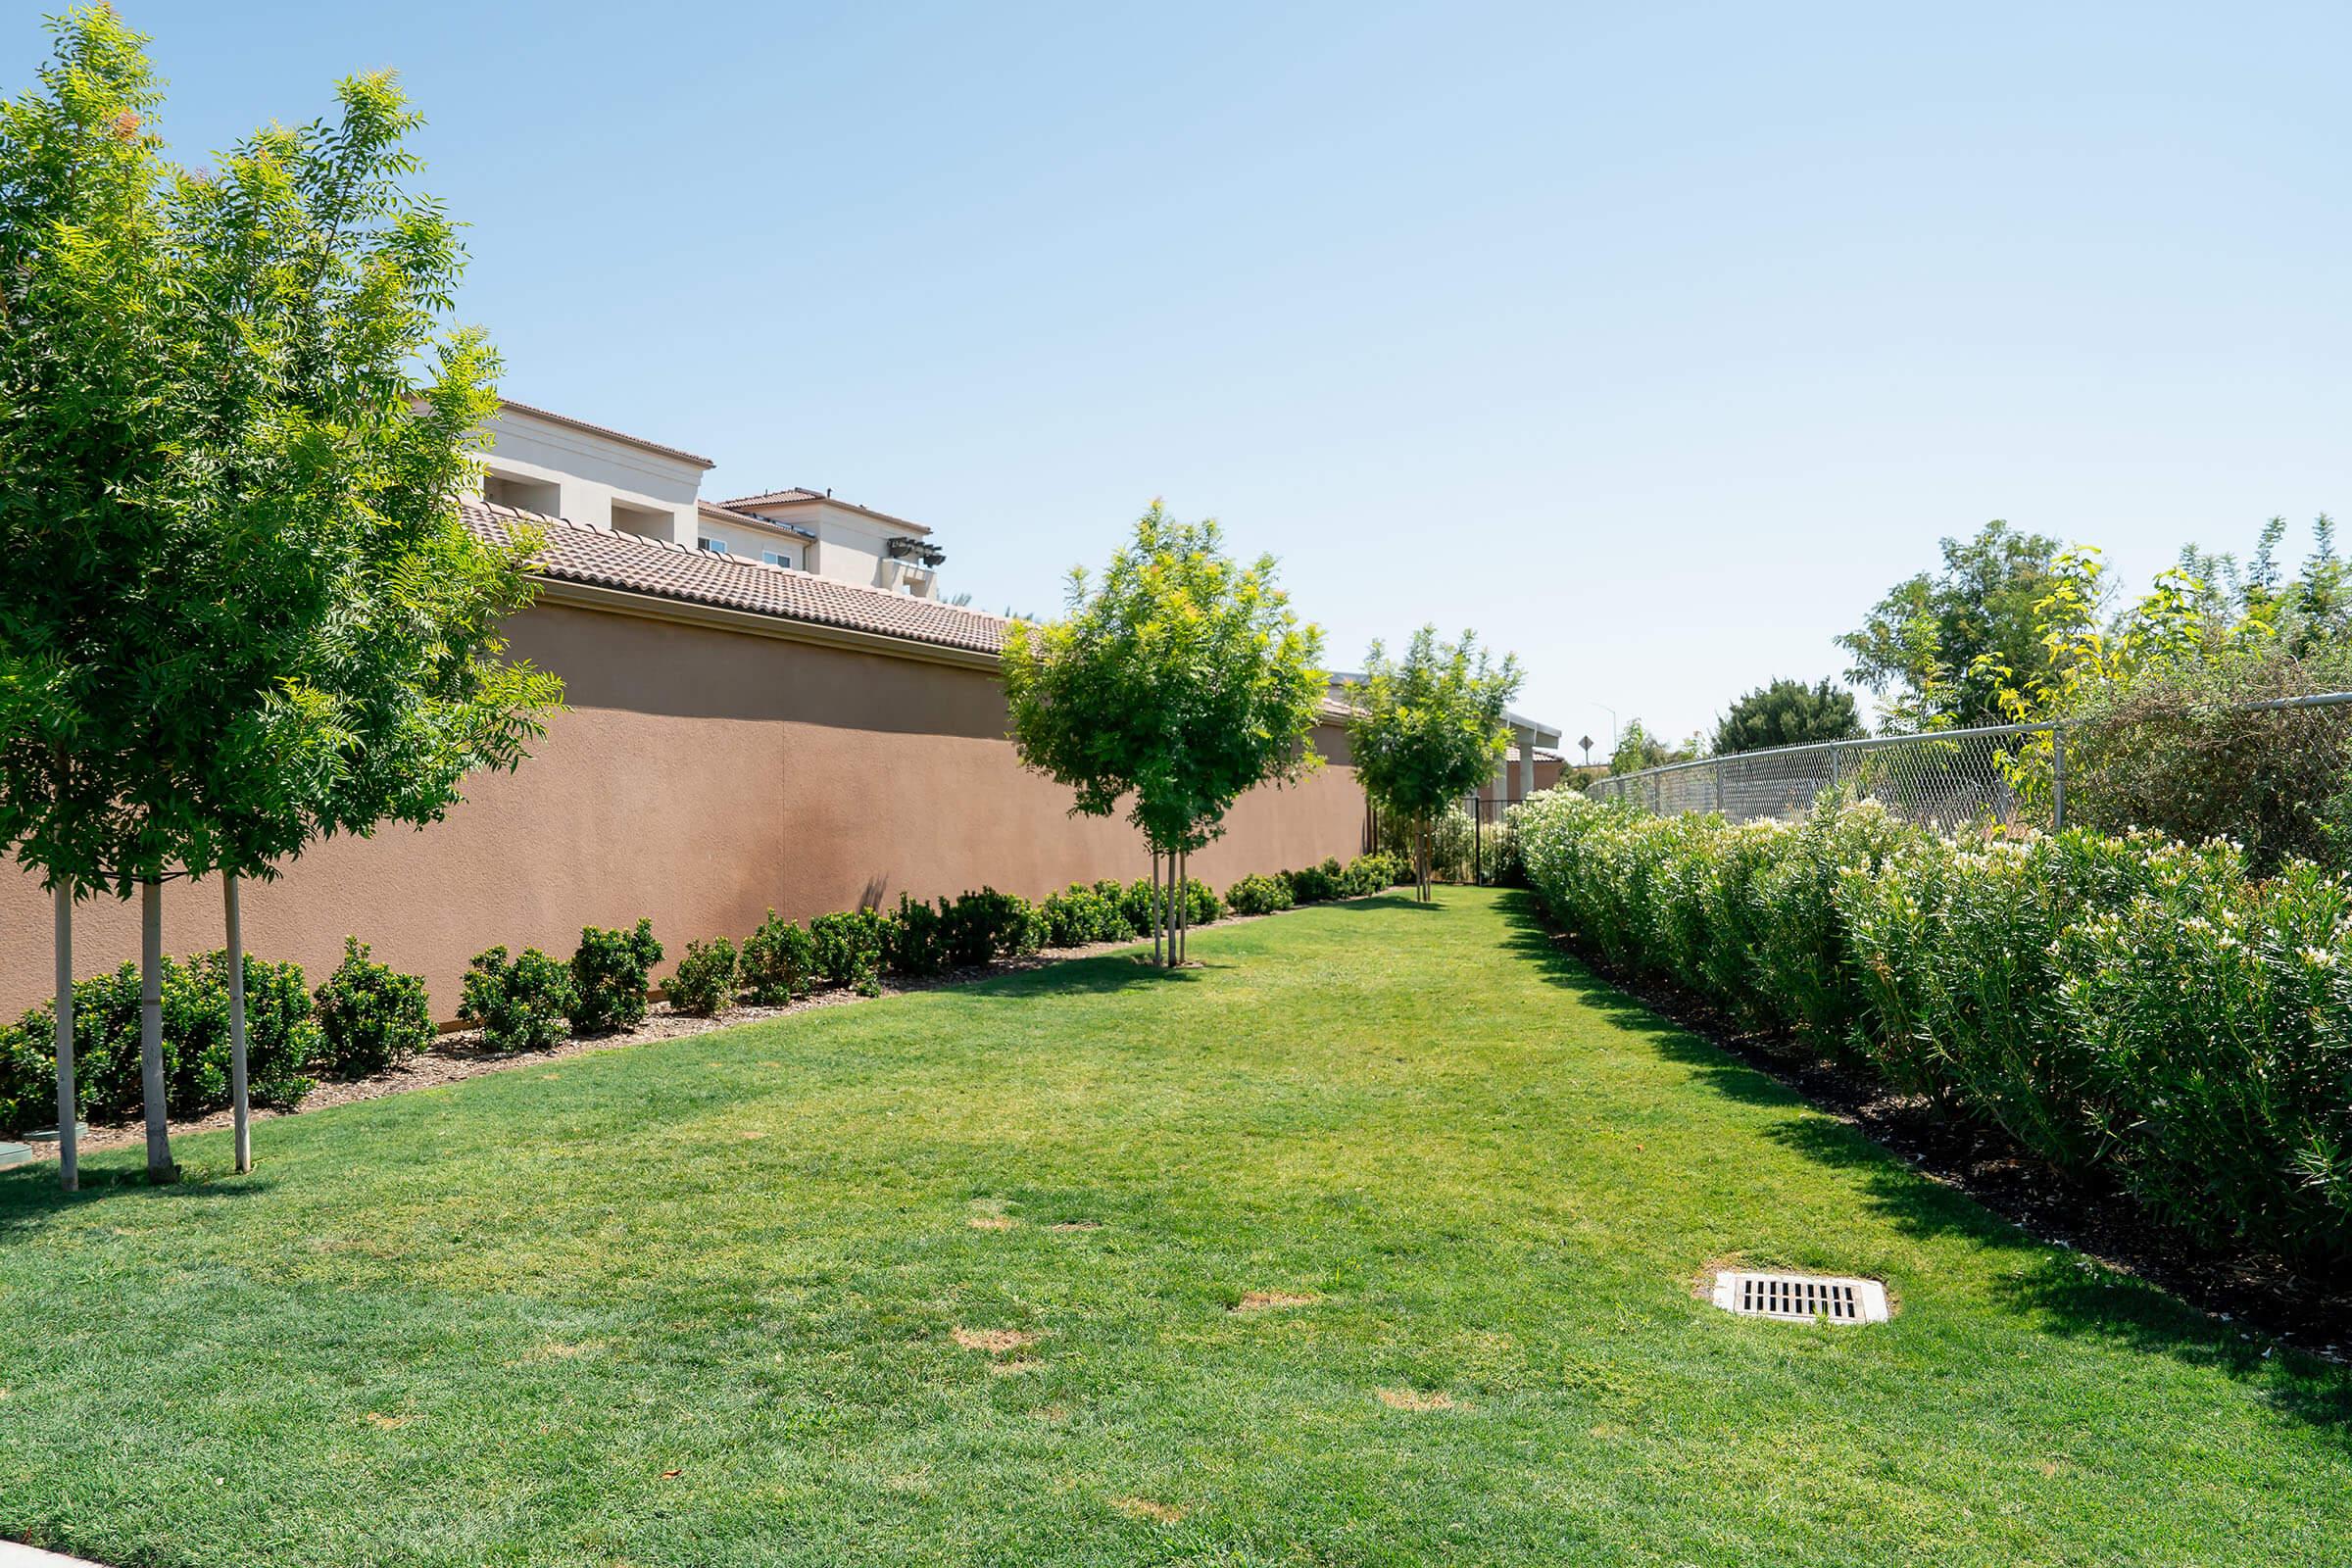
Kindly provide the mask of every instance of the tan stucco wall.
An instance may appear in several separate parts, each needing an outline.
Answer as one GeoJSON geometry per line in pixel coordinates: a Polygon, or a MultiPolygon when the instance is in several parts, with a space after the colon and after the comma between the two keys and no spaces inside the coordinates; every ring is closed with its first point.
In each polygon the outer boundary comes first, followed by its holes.
{"type": "MultiPolygon", "coordinates": [[[[495,943],[569,956],[582,924],[620,925],[647,914],[674,957],[689,937],[745,935],[771,905],[790,917],[991,885],[1034,898],[1077,879],[1143,876],[1149,862],[1124,822],[1068,818],[1068,792],[1018,767],[997,680],[988,672],[572,608],[538,607],[512,624],[513,649],[565,678],[568,706],[517,774],[477,778],[444,823],[319,845],[271,884],[250,886],[243,901],[247,944],[258,956],[300,960],[314,985],[338,962],[346,932],[372,943],[378,959],[425,976],[437,1017],[454,1016],[467,958],[495,943]]],[[[1298,788],[1258,792],[1236,805],[1226,838],[1194,858],[1195,873],[1221,889],[1242,875],[1359,853],[1365,814],[1339,730],[1326,725],[1315,742],[1332,764],[1298,788]]],[[[0,871],[0,1009],[10,1014],[50,995],[50,903],[30,877],[0,871]]],[[[136,904],[83,904],[76,928],[76,972],[108,969],[137,955],[136,904]]],[[[214,883],[170,883],[165,902],[166,950],[187,954],[220,945],[220,894],[214,883]]]]}

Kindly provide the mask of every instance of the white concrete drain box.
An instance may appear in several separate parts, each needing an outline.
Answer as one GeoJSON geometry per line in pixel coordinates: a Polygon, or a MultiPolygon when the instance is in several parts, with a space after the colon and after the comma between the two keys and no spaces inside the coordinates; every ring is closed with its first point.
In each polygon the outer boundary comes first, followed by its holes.
{"type": "Polygon", "coordinates": [[[1804,1322],[1822,1321],[1837,1325],[1887,1322],[1890,1314],[1885,1286],[1879,1282],[1860,1278],[1807,1276],[1725,1270],[1717,1274],[1712,1291],[1713,1305],[1738,1315],[1804,1322]]]}

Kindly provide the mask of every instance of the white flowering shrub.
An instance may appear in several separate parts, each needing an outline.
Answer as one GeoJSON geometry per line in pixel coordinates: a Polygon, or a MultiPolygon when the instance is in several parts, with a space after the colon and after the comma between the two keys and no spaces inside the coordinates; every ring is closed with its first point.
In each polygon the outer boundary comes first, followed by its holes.
{"type": "Polygon", "coordinates": [[[1517,841],[1531,886],[1579,943],[1627,973],[1680,984],[1752,1023],[1784,1029],[1958,1113],[1992,1122],[2063,1171],[2109,1173],[2155,1214],[2204,1241],[2253,1243],[2312,1268],[2352,1262],[2352,883],[2304,861],[2256,878],[2236,843],[2180,844],[2150,833],[1942,837],[1864,805],[1831,804],[1795,827],[1652,815],[1556,791],[1520,809],[1517,841]]]}

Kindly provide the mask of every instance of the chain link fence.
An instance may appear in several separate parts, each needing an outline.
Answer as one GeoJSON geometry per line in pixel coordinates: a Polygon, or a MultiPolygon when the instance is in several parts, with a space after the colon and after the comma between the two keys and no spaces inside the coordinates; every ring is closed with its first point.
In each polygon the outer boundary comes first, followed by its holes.
{"type": "MultiPolygon", "coordinates": [[[[2080,761],[2070,777],[2069,725],[2064,722],[1982,727],[1804,745],[1722,756],[1596,779],[1587,790],[1593,799],[1629,801],[1654,813],[1714,812],[1732,820],[1801,819],[1825,791],[1877,801],[1895,813],[1935,827],[2063,828],[2069,820],[2070,792],[2082,807],[2083,789],[2113,774],[2108,755],[2134,739],[2115,730],[2087,732],[2076,742],[2099,741],[2100,765],[2086,781],[2080,761]]],[[[2344,745],[2343,727],[2352,723],[2352,693],[2336,692],[2235,705],[2226,710],[2268,727],[2300,724],[2302,741],[2316,748],[2344,745]]]]}
{"type": "Polygon", "coordinates": [[[2063,824],[2064,735],[2062,725],[1999,725],[1917,735],[1824,743],[1734,754],[1594,780],[1588,792],[1597,800],[1630,800],[1654,813],[1717,812],[1732,820],[1801,819],[1825,791],[1875,799],[1898,814],[1946,829],[1973,823],[2048,827],[2063,824]]]}

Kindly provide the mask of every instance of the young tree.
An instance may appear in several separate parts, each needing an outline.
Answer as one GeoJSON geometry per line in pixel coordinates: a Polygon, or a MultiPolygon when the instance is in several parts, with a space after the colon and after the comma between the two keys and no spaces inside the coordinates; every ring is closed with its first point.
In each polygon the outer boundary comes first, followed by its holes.
{"type": "Polygon", "coordinates": [[[2039,639],[2035,605],[2048,592],[2059,544],[2052,538],[2014,531],[2003,521],[1993,521],[1971,540],[1942,539],[1943,569],[1934,574],[1922,572],[1894,586],[1870,612],[1861,628],[1837,639],[1854,661],[1846,678],[1889,698],[1888,716],[1897,729],[1923,729],[2002,722],[1998,690],[2004,669],[2012,680],[2034,680],[2044,671],[2048,657],[2039,639]]]}
{"type": "Polygon", "coordinates": [[[1240,795],[1263,783],[1293,783],[1321,764],[1308,744],[1326,688],[1319,628],[1300,622],[1276,585],[1276,564],[1269,555],[1245,567],[1225,556],[1215,522],[1180,523],[1155,500],[1096,587],[1082,569],[1071,573],[1064,619],[1043,625],[1014,622],[1008,629],[1003,663],[1011,733],[1025,764],[1075,790],[1072,814],[1109,815],[1123,800],[1152,853],[1155,902],[1155,958],[1172,965],[1183,961],[1189,854],[1223,833],[1222,818],[1240,795]]]}
{"type": "Polygon", "coordinates": [[[1826,741],[1860,738],[1865,734],[1852,694],[1824,679],[1812,687],[1798,680],[1781,678],[1741,696],[1719,721],[1712,752],[1720,755],[1826,741]]]}
{"type": "Polygon", "coordinates": [[[1416,849],[1416,883],[1419,900],[1430,901],[1430,836],[1433,823],[1449,807],[1490,779],[1508,747],[1507,709],[1523,679],[1515,656],[1506,655],[1497,665],[1467,630],[1458,644],[1440,643],[1434,625],[1416,631],[1401,662],[1393,662],[1377,640],[1368,651],[1364,680],[1348,686],[1350,749],[1358,782],[1378,807],[1412,824],[1416,849]]]}
{"type": "MultiPolygon", "coordinates": [[[[233,940],[238,879],[269,875],[318,836],[439,818],[470,769],[514,766],[561,692],[552,676],[503,658],[498,624],[530,597],[529,539],[496,550],[465,531],[456,510],[497,365],[477,331],[441,331],[463,257],[438,206],[400,187],[416,166],[399,143],[416,122],[387,75],[341,82],[341,122],[261,131],[200,174],[171,165],[148,121],[160,97],[139,36],[99,7],[66,13],[39,87],[0,110],[0,464],[12,478],[0,491],[0,839],[58,895],[62,937],[75,898],[141,894],[148,985],[142,1043],[151,1174],[171,1174],[155,979],[164,879],[220,873],[233,940]]],[[[61,1115],[71,1135],[70,1053],[60,1050],[61,1115]]],[[[242,1024],[232,1013],[232,1079],[240,1079],[242,1024]]],[[[242,988],[242,952],[229,961],[233,1004],[242,988]]],[[[250,1160],[239,1096],[239,1166],[250,1160]]]]}

